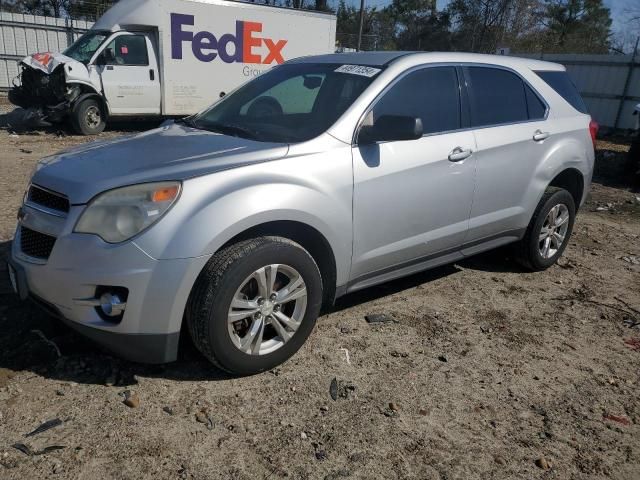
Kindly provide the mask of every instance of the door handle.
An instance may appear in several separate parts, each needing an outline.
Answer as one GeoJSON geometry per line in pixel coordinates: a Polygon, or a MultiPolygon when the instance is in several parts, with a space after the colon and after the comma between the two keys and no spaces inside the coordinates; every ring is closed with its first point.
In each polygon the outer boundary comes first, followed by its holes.
{"type": "Polygon", "coordinates": [[[533,139],[535,141],[541,141],[549,137],[551,133],[547,132],[542,132],[541,130],[537,130],[534,132],[533,139]]]}
{"type": "Polygon", "coordinates": [[[472,155],[472,151],[471,149],[467,149],[465,150],[460,147],[456,147],[448,156],[448,159],[453,162],[456,162],[461,161],[471,156],[472,155]]]}
{"type": "Polygon", "coordinates": [[[155,79],[155,74],[154,69],[150,69],[149,72],[149,76],[151,81],[154,81],[155,79]]]}
{"type": "Polygon", "coordinates": [[[107,66],[106,69],[109,70],[113,70],[114,69],[113,66],[107,66]]]}

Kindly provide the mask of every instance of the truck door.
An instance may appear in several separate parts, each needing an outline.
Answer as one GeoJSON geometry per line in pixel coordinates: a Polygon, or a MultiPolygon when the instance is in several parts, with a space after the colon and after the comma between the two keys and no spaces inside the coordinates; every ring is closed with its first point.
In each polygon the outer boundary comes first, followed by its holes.
{"type": "Polygon", "coordinates": [[[161,102],[160,82],[157,59],[151,34],[147,33],[138,33],[122,32],[113,38],[102,51],[97,62],[97,67],[101,76],[103,91],[109,105],[111,115],[160,114],[161,102]]]}

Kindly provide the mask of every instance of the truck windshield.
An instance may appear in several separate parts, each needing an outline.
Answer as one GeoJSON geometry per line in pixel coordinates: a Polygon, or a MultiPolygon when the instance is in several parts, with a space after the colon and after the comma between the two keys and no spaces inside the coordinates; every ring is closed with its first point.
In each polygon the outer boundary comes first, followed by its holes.
{"type": "Polygon", "coordinates": [[[96,31],[90,30],[84,34],[77,40],[66,50],[62,53],[67,56],[85,64],[88,64],[96,51],[109,35],[109,32],[103,31],[96,31]]]}
{"type": "Polygon", "coordinates": [[[253,139],[258,141],[295,143],[305,141],[315,137],[327,130],[347,109],[370,84],[382,69],[377,67],[356,65],[299,63],[282,65],[272,69],[244,85],[200,114],[188,118],[184,121],[193,127],[253,139]]]}

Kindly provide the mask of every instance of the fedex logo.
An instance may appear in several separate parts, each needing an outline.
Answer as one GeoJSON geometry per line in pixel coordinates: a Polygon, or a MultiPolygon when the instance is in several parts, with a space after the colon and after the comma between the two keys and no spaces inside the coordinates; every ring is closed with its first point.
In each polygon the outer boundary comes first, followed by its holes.
{"type": "Polygon", "coordinates": [[[282,50],[287,43],[287,39],[275,41],[269,38],[262,38],[257,35],[262,31],[262,23],[254,22],[236,21],[236,29],[235,34],[227,33],[216,38],[211,32],[205,31],[194,32],[184,29],[184,26],[194,26],[194,15],[171,13],[171,41],[172,59],[183,59],[183,43],[190,42],[193,55],[202,62],[211,62],[218,56],[224,63],[245,63],[260,64],[283,63],[282,50]],[[263,57],[256,50],[263,45],[267,50],[267,54],[263,57]],[[229,45],[234,45],[230,49],[229,45]]]}

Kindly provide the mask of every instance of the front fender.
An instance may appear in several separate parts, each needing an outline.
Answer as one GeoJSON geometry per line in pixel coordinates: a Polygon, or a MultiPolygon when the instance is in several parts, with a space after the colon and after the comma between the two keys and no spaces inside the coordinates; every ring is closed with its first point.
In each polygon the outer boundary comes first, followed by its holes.
{"type": "Polygon", "coordinates": [[[330,158],[323,154],[281,160],[243,167],[185,181],[180,199],[161,221],[135,240],[136,244],[154,258],[171,259],[205,256],[214,253],[235,236],[253,227],[274,221],[290,221],[303,223],[315,229],[323,235],[332,249],[336,260],[338,285],[347,282],[351,263],[352,231],[351,217],[352,183],[350,148],[332,150],[330,158]]]}
{"type": "Polygon", "coordinates": [[[88,98],[96,98],[100,104],[103,108],[103,112],[107,117],[110,113],[110,111],[107,103],[103,97],[99,94],[94,92],[90,92],[81,94],[73,100],[71,107],[71,111],[75,114],[76,108],[80,105],[82,101],[88,98]]]}
{"type": "Polygon", "coordinates": [[[84,81],[75,80],[73,81],[69,81],[65,82],[70,86],[77,85],[84,87],[94,94],[102,96],[101,95],[99,91],[98,91],[92,83],[84,81]]]}
{"type": "MultiPolygon", "coordinates": [[[[65,81],[68,86],[79,86],[82,90],[84,95],[89,94],[96,95],[104,106],[105,110],[109,113],[109,107],[102,93],[102,87],[99,75],[95,68],[90,66],[88,67],[81,63],[77,62],[64,65],[65,81]]],[[[78,98],[75,98],[74,103],[78,103],[78,98]]]]}

